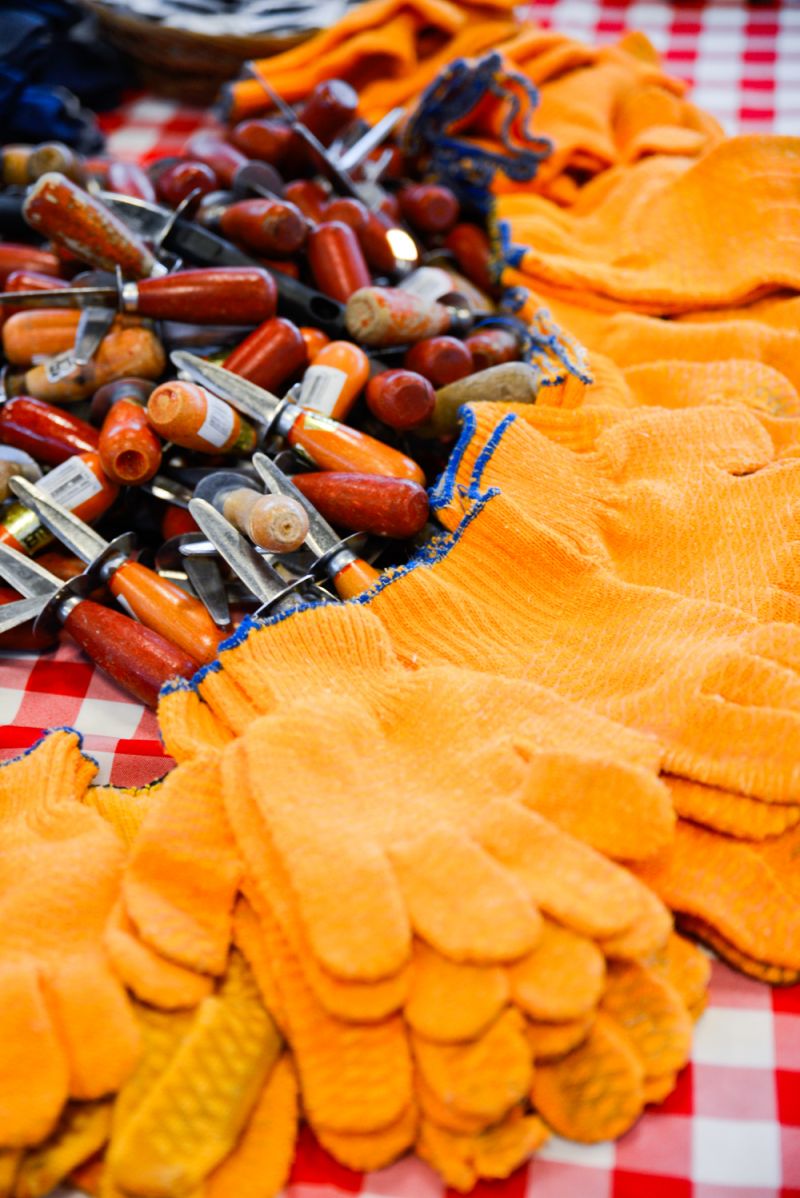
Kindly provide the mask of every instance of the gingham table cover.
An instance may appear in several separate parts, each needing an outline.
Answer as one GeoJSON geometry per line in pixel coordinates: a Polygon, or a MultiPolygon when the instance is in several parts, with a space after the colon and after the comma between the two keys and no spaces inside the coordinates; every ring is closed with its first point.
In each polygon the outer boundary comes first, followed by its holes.
{"type": "MultiPolygon", "coordinates": [[[[479,1184],[471,1198],[800,1198],[800,987],[771,990],[714,963],[709,1006],[697,1026],[691,1059],[674,1093],[618,1142],[583,1147],[554,1137],[530,1164],[505,1181],[479,1184]]],[[[588,42],[613,42],[625,29],[641,29],[651,38],[671,72],[693,84],[695,101],[718,117],[729,132],[800,133],[800,4],[670,3],[649,0],[624,4],[586,0],[537,0],[524,11],[536,19],[588,42]]],[[[66,639],[56,652],[42,656],[0,653],[0,759],[8,759],[33,744],[46,727],[69,725],[83,733],[85,750],[98,760],[101,779],[124,785],[142,784],[163,774],[171,764],[160,745],[155,718],[87,663],[74,645],[66,639]]],[[[336,1164],[304,1130],[285,1198],[456,1198],[424,1164],[408,1159],[378,1173],[359,1175],[336,1164]]],[[[177,152],[192,131],[215,122],[209,114],[151,97],[136,97],[102,120],[112,155],[145,162],[177,152]]]]}

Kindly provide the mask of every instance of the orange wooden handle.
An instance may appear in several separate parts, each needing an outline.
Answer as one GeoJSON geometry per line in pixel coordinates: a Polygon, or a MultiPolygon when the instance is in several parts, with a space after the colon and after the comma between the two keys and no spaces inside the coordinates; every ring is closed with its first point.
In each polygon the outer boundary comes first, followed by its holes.
{"type": "Polygon", "coordinates": [[[218,644],[226,633],[217,627],[200,601],[146,567],[134,562],[125,562],[115,573],[109,585],[112,593],[124,599],[132,611],[143,624],[158,632],[201,663],[206,664],[216,657],[218,644]]]}
{"type": "Polygon", "coordinates": [[[379,579],[380,573],[362,559],[357,559],[347,565],[336,575],[334,582],[337,592],[342,599],[347,599],[355,597],[367,590],[379,579]]]}
{"type": "Polygon", "coordinates": [[[287,436],[289,444],[298,448],[314,464],[324,470],[337,470],[406,479],[423,484],[425,480],[424,473],[412,459],[389,446],[351,427],[314,413],[302,412],[295,420],[287,436]]]}

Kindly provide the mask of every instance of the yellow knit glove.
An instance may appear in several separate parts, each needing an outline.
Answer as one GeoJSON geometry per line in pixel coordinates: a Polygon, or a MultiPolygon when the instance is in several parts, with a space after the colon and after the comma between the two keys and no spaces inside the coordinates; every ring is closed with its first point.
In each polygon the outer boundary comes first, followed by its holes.
{"type": "Polygon", "coordinates": [[[98,814],[80,804],[96,766],[80,753],[78,734],[57,730],[26,755],[0,767],[0,1044],[0,1145],[18,1146],[40,1142],[52,1130],[68,1097],[94,1100],[120,1087],[134,1065],[138,1048],[138,1032],[123,988],[112,971],[102,940],[105,924],[119,889],[124,851],[113,831],[98,814]],[[24,1078],[37,1080],[34,1087],[20,1084],[24,1078]]]}

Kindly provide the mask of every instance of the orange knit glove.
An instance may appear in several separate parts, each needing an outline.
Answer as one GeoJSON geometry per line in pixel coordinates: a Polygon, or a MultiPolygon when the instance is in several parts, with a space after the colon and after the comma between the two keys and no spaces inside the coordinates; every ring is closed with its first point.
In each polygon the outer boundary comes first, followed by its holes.
{"type": "Polygon", "coordinates": [[[511,243],[521,247],[519,269],[533,289],[540,284],[559,289],[580,306],[584,294],[614,301],[641,313],[668,314],[743,303],[784,288],[795,290],[800,286],[800,269],[793,251],[800,236],[800,163],[792,137],[746,137],[728,138],[687,169],[684,159],[659,155],[624,168],[607,171],[583,189],[578,203],[565,211],[544,198],[527,195],[498,197],[497,218],[508,222],[511,243]],[[762,235],[764,211],[779,213],[767,239],[762,235]],[[725,251],[734,242],[742,251],[734,255],[725,251]]]}
{"type": "Polygon", "coordinates": [[[133,1067],[138,1049],[138,1032],[121,984],[113,974],[102,943],[105,922],[118,893],[124,850],[111,829],[96,813],[80,805],[95,766],[80,753],[77,733],[54,731],[32,751],[0,768],[0,1018],[2,1022],[0,1057],[0,1145],[17,1146],[40,1142],[54,1126],[68,1097],[92,1100],[119,1088],[133,1067]],[[35,1079],[35,1086],[24,1085],[21,1079],[35,1079]]]}
{"type": "MultiPolygon", "coordinates": [[[[800,779],[800,766],[792,747],[800,727],[800,631],[787,625],[763,624],[733,609],[623,582],[586,554],[573,537],[554,531],[527,515],[527,500],[500,494],[476,502],[449,544],[446,540],[414,568],[398,572],[368,599],[390,632],[399,654],[408,661],[446,661],[520,678],[533,678],[563,695],[657,738],[665,751],[665,766],[673,773],[774,801],[793,802],[800,779]]],[[[494,443],[509,426],[499,428],[494,443]]]]}
{"type": "MultiPolygon", "coordinates": [[[[528,516],[549,526],[627,582],[730,605],[761,618],[800,621],[796,533],[800,509],[800,461],[776,462],[774,444],[758,419],[744,409],[706,408],[666,411],[659,409],[630,410],[562,409],[484,404],[472,409],[476,429],[461,458],[457,478],[468,485],[475,463],[505,415],[513,415],[481,467],[481,486],[495,486],[522,506],[528,516]]],[[[449,523],[460,515],[458,501],[451,505],[449,523]]]]}
{"type": "Polygon", "coordinates": [[[800,847],[797,829],[758,845],[746,844],[680,820],[674,844],[657,857],[636,867],[636,873],[682,917],[687,928],[702,937],[735,967],[764,981],[793,984],[800,980],[800,896],[795,878],[800,847]]]}

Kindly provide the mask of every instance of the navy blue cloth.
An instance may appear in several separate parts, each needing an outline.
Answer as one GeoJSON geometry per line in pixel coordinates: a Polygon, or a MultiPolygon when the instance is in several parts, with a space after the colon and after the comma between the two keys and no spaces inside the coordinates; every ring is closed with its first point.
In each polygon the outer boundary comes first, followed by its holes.
{"type": "Polygon", "coordinates": [[[89,108],[101,111],[119,104],[121,87],[127,82],[125,65],[116,51],[94,38],[92,25],[81,8],[65,0],[0,0],[0,127],[4,141],[34,143],[46,140],[59,140],[85,153],[96,152],[104,142],[89,108]]]}

